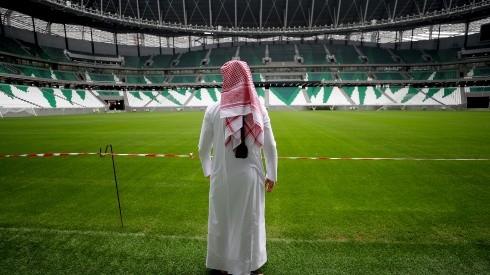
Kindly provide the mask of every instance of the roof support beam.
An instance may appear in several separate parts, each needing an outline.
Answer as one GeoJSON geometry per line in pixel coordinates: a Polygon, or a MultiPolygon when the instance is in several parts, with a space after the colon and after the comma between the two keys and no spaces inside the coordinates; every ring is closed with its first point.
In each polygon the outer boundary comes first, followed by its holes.
{"type": "Polygon", "coordinates": [[[235,0],[235,12],[234,16],[235,22],[235,28],[237,28],[237,0],[235,0]]]}
{"type": "Polygon", "coordinates": [[[313,16],[314,6],[315,2],[316,1],[312,0],[311,10],[309,14],[309,26],[310,30],[312,28],[313,16]]]}
{"type": "Polygon", "coordinates": [[[103,12],[103,0],[100,0],[100,13],[102,16],[103,12]]]}
{"type": "Polygon", "coordinates": [[[288,0],[286,0],[286,5],[284,13],[284,29],[288,28],[287,27],[288,13],[288,0]]]}
{"type": "Polygon", "coordinates": [[[263,9],[263,0],[260,0],[260,8],[259,23],[259,27],[262,31],[262,29],[263,25],[262,27],[263,9]]]}
{"type": "Polygon", "coordinates": [[[421,16],[424,16],[425,15],[425,11],[427,2],[427,0],[424,1],[424,6],[423,7],[421,16]]]}
{"type": "Polygon", "coordinates": [[[363,19],[363,23],[366,24],[367,10],[368,10],[369,0],[367,0],[366,3],[364,15],[363,19]]]}
{"type": "Polygon", "coordinates": [[[396,15],[396,11],[398,0],[396,0],[395,3],[392,15],[392,21],[394,21],[396,15]]]}
{"type": "Polygon", "coordinates": [[[137,19],[140,20],[141,19],[140,15],[139,2],[140,1],[136,0],[137,8],[137,19]]]}
{"type": "Polygon", "coordinates": [[[122,7],[121,0],[119,0],[119,18],[122,18],[122,7]]]}
{"type": "Polygon", "coordinates": [[[213,26],[212,13],[211,0],[209,0],[209,10],[208,8],[209,12],[209,26],[213,27],[211,26],[213,26]]]}
{"type": "Polygon", "coordinates": [[[184,25],[187,26],[188,24],[187,19],[187,15],[185,3],[185,0],[182,0],[183,7],[183,11],[184,25]]]}
{"type": "MultiPolygon", "coordinates": [[[[160,4],[160,0],[157,0],[157,6],[158,12],[159,24],[162,25],[162,16],[160,4]]],[[[160,42],[161,44],[161,41],[160,42]]]]}
{"type": "Polygon", "coordinates": [[[338,27],[340,13],[341,1],[342,0],[339,0],[338,4],[337,15],[335,19],[335,27],[338,27]]]}

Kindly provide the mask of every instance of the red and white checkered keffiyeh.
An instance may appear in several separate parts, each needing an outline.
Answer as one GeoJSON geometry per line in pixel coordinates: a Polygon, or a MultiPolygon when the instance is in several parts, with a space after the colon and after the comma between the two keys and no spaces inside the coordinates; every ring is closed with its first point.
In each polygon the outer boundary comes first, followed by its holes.
{"type": "Polygon", "coordinates": [[[245,140],[249,139],[253,139],[253,143],[260,147],[264,144],[263,117],[261,104],[257,95],[252,79],[251,71],[246,62],[234,60],[226,63],[222,66],[221,71],[223,78],[223,83],[220,107],[220,114],[221,118],[225,118],[226,127],[225,128],[225,146],[231,146],[234,150],[241,142],[241,129],[243,125],[243,121],[242,117],[245,116],[245,140]]]}

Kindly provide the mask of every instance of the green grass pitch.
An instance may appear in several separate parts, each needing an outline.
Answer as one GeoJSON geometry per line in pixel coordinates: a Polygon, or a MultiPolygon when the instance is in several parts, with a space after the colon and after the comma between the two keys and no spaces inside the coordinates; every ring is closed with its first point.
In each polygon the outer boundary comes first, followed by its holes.
{"type": "MultiPolygon", "coordinates": [[[[263,269],[266,275],[279,274],[490,274],[490,161],[353,161],[280,160],[278,186],[273,193],[267,194],[266,211],[267,242],[269,261],[263,269]]],[[[35,273],[91,274],[110,273],[208,274],[205,266],[208,192],[209,184],[203,176],[198,159],[182,158],[115,157],[124,223],[120,228],[111,159],[97,156],[72,156],[37,158],[0,158],[0,274],[35,273]]],[[[280,156],[448,158],[490,158],[490,112],[402,112],[332,112],[328,111],[290,112],[271,111],[270,114],[280,156]]],[[[184,113],[133,113],[0,119],[0,154],[68,152],[97,152],[107,144],[112,144],[116,153],[196,153],[203,112],[184,113]]]]}

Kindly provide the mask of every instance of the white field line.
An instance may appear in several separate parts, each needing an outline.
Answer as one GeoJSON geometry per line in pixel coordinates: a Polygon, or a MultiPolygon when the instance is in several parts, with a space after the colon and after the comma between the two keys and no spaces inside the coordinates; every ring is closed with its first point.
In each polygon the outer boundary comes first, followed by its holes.
{"type": "MultiPolygon", "coordinates": [[[[24,228],[0,227],[0,231],[20,233],[45,233],[67,235],[94,236],[97,237],[103,236],[118,237],[138,237],[136,238],[146,237],[167,240],[174,240],[207,241],[207,236],[166,235],[152,234],[148,234],[141,232],[124,232],[106,231],[84,230],[66,230],[42,228],[24,228]]],[[[435,241],[422,242],[412,241],[396,241],[384,239],[360,240],[353,238],[352,239],[342,238],[312,239],[302,239],[280,238],[267,238],[267,242],[284,243],[326,244],[331,243],[360,243],[367,244],[371,243],[384,244],[418,244],[443,245],[468,244],[468,242],[464,240],[457,241],[453,240],[447,242],[435,241]]]]}

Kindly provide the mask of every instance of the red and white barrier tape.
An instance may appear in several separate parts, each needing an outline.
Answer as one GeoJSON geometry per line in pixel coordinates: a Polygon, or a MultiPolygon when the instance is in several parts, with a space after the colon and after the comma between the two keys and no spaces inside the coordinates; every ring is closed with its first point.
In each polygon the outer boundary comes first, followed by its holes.
{"type": "MultiPolygon", "coordinates": [[[[365,157],[361,158],[355,157],[278,157],[279,159],[300,160],[331,160],[329,161],[338,160],[359,160],[386,161],[390,160],[397,161],[489,161],[490,158],[408,158],[410,157],[402,158],[387,158],[365,157]]],[[[112,156],[146,157],[162,157],[185,158],[194,158],[193,152],[186,155],[176,154],[121,154],[82,152],[78,153],[49,153],[27,154],[20,154],[0,155],[0,158],[27,157],[53,157],[76,156],[89,155],[112,156]]]]}

